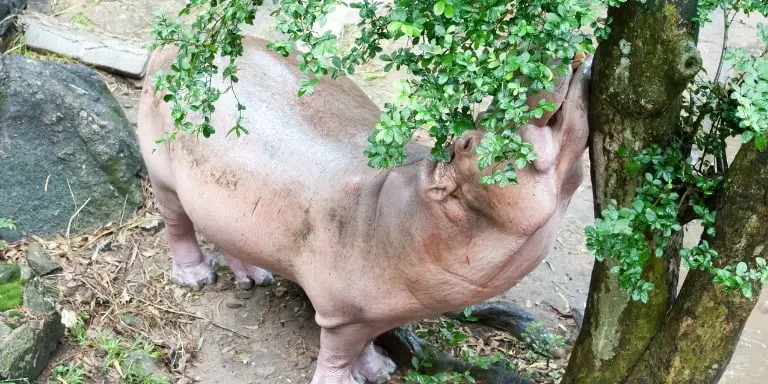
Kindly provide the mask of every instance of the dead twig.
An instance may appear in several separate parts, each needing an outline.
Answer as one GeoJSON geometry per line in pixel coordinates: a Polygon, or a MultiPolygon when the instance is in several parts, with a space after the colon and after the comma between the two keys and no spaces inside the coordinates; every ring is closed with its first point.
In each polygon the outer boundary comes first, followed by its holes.
{"type": "Polygon", "coordinates": [[[161,310],[179,315],[187,316],[196,318],[207,322],[217,327],[230,332],[246,338],[250,338],[250,336],[226,326],[216,322],[204,316],[199,315],[194,313],[184,311],[172,308],[169,308],[155,304],[135,296],[130,296],[133,298],[143,303],[154,307],[161,310]]]}

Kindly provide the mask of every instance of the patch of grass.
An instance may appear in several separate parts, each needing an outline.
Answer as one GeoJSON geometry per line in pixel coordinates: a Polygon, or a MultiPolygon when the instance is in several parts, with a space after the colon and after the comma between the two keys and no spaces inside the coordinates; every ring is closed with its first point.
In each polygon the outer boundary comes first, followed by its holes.
{"type": "Polygon", "coordinates": [[[22,305],[23,293],[22,285],[20,281],[15,281],[4,284],[0,284],[0,312],[16,308],[22,305]]]}
{"type": "Polygon", "coordinates": [[[58,384],[62,383],[71,384],[86,384],[85,371],[82,366],[82,365],[76,362],[71,362],[67,365],[60,365],[54,368],[51,373],[51,380],[48,381],[48,384],[58,384]]]}
{"type": "MultiPolygon", "coordinates": [[[[108,373],[111,377],[115,375],[120,376],[120,383],[131,384],[170,384],[169,378],[156,376],[157,370],[154,362],[161,357],[161,353],[152,342],[142,337],[135,338],[132,343],[123,338],[102,332],[89,336],[86,323],[90,316],[86,313],[78,313],[65,309],[62,313],[62,321],[66,327],[68,336],[74,339],[80,347],[86,350],[99,350],[102,360],[100,368],[90,365],[83,371],[88,371],[92,374],[101,375],[108,373]],[[93,369],[102,371],[97,374],[93,369]]],[[[52,372],[51,379],[57,379],[56,372],[52,372]]],[[[64,367],[61,372],[68,372],[73,370],[65,371],[70,367],[64,367]]],[[[64,383],[60,379],[57,383],[64,383]]]]}
{"type": "Polygon", "coordinates": [[[82,11],[75,13],[71,18],[71,21],[74,23],[89,27],[95,25],[95,24],[88,16],[84,15],[86,14],[82,11]]]}
{"type": "Polygon", "coordinates": [[[141,338],[135,339],[133,343],[129,344],[120,339],[102,334],[97,337],[96,343],[99,348],[105,353],[104,362],[102,366],[103,372],[112,369],[117,369],[127,384],[170,384],[168,379],[155,376],[150,371],[147,366],[159,358],[160,354],[152,343],[141,338]]]}

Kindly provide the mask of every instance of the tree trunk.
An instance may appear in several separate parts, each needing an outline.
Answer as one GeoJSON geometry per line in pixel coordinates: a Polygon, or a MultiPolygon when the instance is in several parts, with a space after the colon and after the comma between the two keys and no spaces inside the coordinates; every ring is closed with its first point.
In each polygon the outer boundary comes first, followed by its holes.
{"type": "MultiPolygon", "coordinates": [[[[686,278],[678,300],[670,314],[664,327],[654,339],[628,379],[627,383],[717,383],[729,362],[747,319],[756,303],[747,299],[739,292],[730,292],[713,284],[711,273],[693,270],[686,278]]],[[[729,170],[729,179],[731,183],[717,201],[716,235],[710,244],[720,255],[717,264],[722,267],[727,264],[733,265],[742,261],[754,268],[754,257],[768,257],[768,182],[768,152],[758,153],[750,142],[741,148],[729,170]]],[[[753,291],[756,296],[760,294],[761,284],[753,284],[753,291]]]]}
{"type": "MultiPolygon", "coordinates": [[[[701,68],[701,59],[691,36],[695,29],[686,20],[695,15],[696,0],[682,0],[674,1],[650,0],[643,4],[630,0],[617,8],[610,8],[608,14],[613,20],[610,37],[599,45],[594,61],[590,106],[590,154],[596,217],[613,198],[621,206],[630,206],[641,179],[625,172],[625,161],[616,154],[621,147],[637,150],[656,144],[665,147],[671,137],[680,137],[684,134],[679,131],[680,96],[689,82],[701,68]]],[[[573,350],[563,383],[618,383],[625,379],[662,325],[676,293],[678,251],[682,236],[676,236],[663,258],[650,257],[643,277],[655,285],[647,303],[635,302],[619,287],[617,277],[608,272],[614,263],[610,261],[596,263],[593,271],[583,326],[573,350]]]]}

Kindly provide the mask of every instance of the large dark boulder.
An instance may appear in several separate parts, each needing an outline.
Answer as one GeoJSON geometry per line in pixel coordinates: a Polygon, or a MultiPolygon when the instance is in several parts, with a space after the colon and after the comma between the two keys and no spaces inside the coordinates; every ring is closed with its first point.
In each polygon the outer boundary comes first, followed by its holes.
{"type": "Polygon", "coordinates": [[[117,102],[95,72],[80,64],[63,64],[34,60],[19,56],[0,55],[0,217],[9,217],[16,222],[16,231],[0,231],[0,239],[15,241],[23,233],[50,236],[65,231],[73,214],[88,201],[71,223],[70,233],[75,233],[126,217],[136,208],[141,199],[140,178],[145,172],[133,129],[117,102]]]}

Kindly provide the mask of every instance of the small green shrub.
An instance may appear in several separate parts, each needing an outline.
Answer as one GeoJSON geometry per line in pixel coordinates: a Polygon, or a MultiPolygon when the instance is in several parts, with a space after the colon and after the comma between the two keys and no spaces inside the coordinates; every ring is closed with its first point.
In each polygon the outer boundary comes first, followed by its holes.
{"type": "Polygon", "coordinates": [[[533,352],[547,358],[552,358],[551,350],[562,347],[565,343],[565,341],[563,337],[544,328],[542,322],[532,322],[526,329],[523,334],[523,337],[525,341],[531,348],[533,352]]]}
{"type": "Polygon", "coordinates": [[[48,384],[57,384],[61,383],[72,384],[85,384],[86,382],[84,369],[78,362],[71,362],[67,365],[60,365],[54,368],[51,375],[52,380],[48,380],[48,384]]]}

